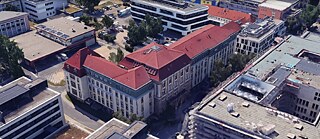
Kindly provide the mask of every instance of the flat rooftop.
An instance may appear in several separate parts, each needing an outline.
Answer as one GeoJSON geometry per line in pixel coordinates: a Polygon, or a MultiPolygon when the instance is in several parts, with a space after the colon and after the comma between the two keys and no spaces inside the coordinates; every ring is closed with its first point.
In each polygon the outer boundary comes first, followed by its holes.
{"type": "Polygon", "coordinates": [[[46,31],[50,30],[50,32],[54,30],[55,32],[59,32],[65,35],[66,37],[63,39],[69,39],[83,34],[94,30],[94,28],[90,27],[78,22],[70,20],[64,17],[60,17],[62,18],[58,18],[51,20],[50,20],[41,24],[36,25],[37,30],[38,29],[41,29],[46,31]]]}
{"type": "Polygon", "coordinates": [[[27,15],[29,14],[24,12],[20,12],[6,11],[0,11],[0,22],[10,19],[21,16],[27,15]]]}
{"type": "Polygon", "coordinates": [[[179,13],[186,13],[190,12],[199,11],[207,10],[208,8],[208,7],[204,5],[198,4],[187,2],[185,2],[185,4],[189,5],[183,8],[175,6],[170,4],[165,4],[167,3],[160,2],[156,0],[133,0],[133,2],[136,2],[141,3],[147,5],[152,5],[154,7],[158,7],[162,9],[165,9],[171,11],[175,11],[179,13]]]}
{"type": "Polygon", "coordinates": [[[268,0],[258,6],[263,7],[265,7],[281,11],[289,8],[298,2],[298,0],[285,0],[287,1],[283,0],[268,0]]]}
{"type": "MultiPolygon", "coordinates": [[[[32,91],[29,90],[29,87],[32,87],[44,81],[45,80],[39,79],[35,79],[37,80],[32,81],[25,77],[22,77],[6,85],[1,88],[0,87],[1,93],[10,93],[6,95],[8,95],[13,96],[3,104],[0,105],[0,111],[2,111],[4,115],[4,117],[6,124],[10,123],[13,120],[18,117],[35,108],[39,105],[56,97],[60,94],[50,89],[44,88],[46,89],[36,89],[32,91]],[[21,95],[18,91],[24,91],[22,92],[25,93],[29,93],[30,98],[22,97],[24,98],[18,98],[20,97],[13,95],[17,93],[21,95]],[[20,89],[25,88],[22,90],[20,89]],[[18,86],[18,90],[17,89],[18,86]]],[[[3,123],[1,124],[0,122],[0,126],[4,124],[3,123]]]]}
{"type": "MultiPolygon", "coordinates": [[[[319,89],[320,89],[320,77],[319,75],[315,75],[311,73],[306,72],[299,70],[294,70],[296,71],[292,72],[288,78],[295,81],[301,83],[299,84],[304,84],[304,85],[313,87],[319,89]]],[[[319,70],[319,69],[320,68],[316,69],[319,70]]]]}
{"type": "Polygon", "coordinates": [[[224,124],[219,124],[222,126],[230,126],[236,130],[241,131],[256,133],[255,137],[261,137],[262,133],[256,132],[254,127],[260,126],[263,127],[271,126],[275,126],[274,131],[268,137],[279,139],[285,139],[289,133],[293,134],[297,136],[302,136],[306,137],[310,139],[316,139],[320,138],[320,134],[319,129],[315,126],[301,121],[297,118],[279,111],[273,110],[245,100],[242,98],[233,95],[223,91],[218,95],[211,100],[200,109],[199,108],[198,114],[204,114],[220,121],[223,121],[224,124]],[[233,102],[233,111],[239,114],[237,118],[227,111],[227,107],[233,102]],[[303,129],[301,130],[295,128],[296,123],[293,121],[297,121],[299,125],[303,126],[303,129]],[[223,102],[219,98],[222,96],[226,96],[226,98],[223,102]],[[248,107],[243,106],[244,102],[247,103],[248,107]],[[208,105],[214,103],[216,105],[213,107],[208,105]]]}
{"type": "Polygon", "coordinates": [[[254,76],[261,80],[262,80],[274,69],[280,66],[284,66],[290,68],[290,69],[297,65],[301,60],[301,58],[294,57],[300,52],[304,50],[308,50],[308,51],[320,54],[320,47],[318,42],[301,38],[302,37],[292,36],[291,36],[279,44],[278,46],[274,47],[270,54],[269,54],[264,57],[262,57],[260,61],[251,68],[247,72],[254,76]]]}
{"type": "Polygon", "coordinates": [[[34,31],[28,32],[11,38],[12,41],[13,39],[16,43],[17,42],[18,47],[21,48],[24,53],[25,59],[29,61],[35,61],[39,59],[43,58],[49,55],[62,50],[66,48],[66,47],[54,41],[44,37],[36,33],[35,29],[34,31]]]}
{"type": "Polygon", "coordinates": [[[110,120],[94,132],[87,137],[86,139],[105,139],[105,138],[110,136],[114,133],[116,132],[120,133],[124,131],[125,129],[129,127],[129,124],[126,123],[119,120],[115,118],[113,118],[110,120]]]}
{"type": "MultiPolygon", "coordinates": [[[[86,139],[120,139],[118,138],[125,139],[129,139],[133,137],[147,126],[148,125],[143,122],[139,121],[136,121],[130,125],[126,123],[115,118],[113,118],[107,122],[94,132],[87,137],[86,139]]],[[[159,139],[149,134],[147,134],[145,135],[146,139],[159,139]]]]}
{"type": "Polygon", "coordinates": [[[268,20],[270,19],[264,19],[266,20],[261,19],[257,19],[256,22],[252,23],[250,23],[241,31],[239,35],[242,37],[246,38],[246,39],[255,41],[260,42],[268,36],[274,33],[274,28],[283,22],[283,21],[276,19],[268,20]],[[264,28],[262,27],[265,26],[264,28]]]}

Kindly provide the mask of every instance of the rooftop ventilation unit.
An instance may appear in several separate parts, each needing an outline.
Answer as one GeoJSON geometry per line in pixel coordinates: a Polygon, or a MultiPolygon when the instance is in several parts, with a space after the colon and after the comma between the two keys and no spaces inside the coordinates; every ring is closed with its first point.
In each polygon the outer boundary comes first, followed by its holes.
{"type": "Polygon", "coordinates": [[[265,135],[270,135],[273,131],[274,133],[275,125],[271,124],[270,124],[267,125],[261,128],[261,132],[265,135]]]}
{"type": "Polygon", "coordinates": [[[227,111],[230,113],[234,111],[234,103],[231,103],[227,105],[227,111]]]}
{"type": "Polygon", "coordinates": [[[223,101],[227,99],[227,96],[225,95],[221,95],[219,98],[219,100],[223,101]]]}

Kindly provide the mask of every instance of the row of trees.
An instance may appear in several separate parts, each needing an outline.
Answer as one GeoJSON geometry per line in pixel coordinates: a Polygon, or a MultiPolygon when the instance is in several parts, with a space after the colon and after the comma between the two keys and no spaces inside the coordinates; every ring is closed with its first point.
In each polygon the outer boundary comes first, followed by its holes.
{"type": "Polygon", "coordinates": [[[214,66],[214,70],[212,71],[212,75],[210,78],[211,84],[212,82],[213,87],[217,87],[220,83],[224,81],[231,75],[236,72],[238,72],[245,68],[246,64],[255,56],[253,55],[249,55],[237,54],[233,54],[229,59],[226,65],[224,63],[222,60],[219,60],[215,61],[214,66]]]}
{"type": "Polygon", "coordinates": [[[90,12],[94,11],[94,7],[99,5],[100,1],[101,0],[76,0],[76,4],[77,3],[81,6],[82,6],[87,10],[90,12]]]}
{"type": "Polygon", "coordinates": [[[308,4],[307,6],[302,12],[299,16],[295,17],[290,17],[288,18],[286,23],[287,29],[288,32],[294,34],[298,34],[303,33],[303,30],[308,29],[309,29],[312,24],[316,22],[320,14],[320,7],[308,4]]]}
{"type": "Polygon", "coordinates": [[[104,16],[101,21],[100,23],[97,19],[97,18],[92,17],[87,15],[82,15],[84,16],[81,16],[79,20],[84,23],[84,24],[88,26],[92,26],[95,27],[96,30],[99,30],[103,28],[104,27],[109,28],[113,25],[114,21],[113,19],[112,19],[108,16],[104,16]]]}
{"type": "Polygon", "coordinates": [[[149,15],[146,15],[144,21],[140,21],[142,22],[138,25],[132,20],[129,22],[128,31],[128,36],[129,38],[128,43],[132,46],[141,44],[145,41],[146,37],[149,37],[154,38],[160,33],[163,31],[162,22],[161,17],[156,18],[149,15]]]}
{"type": "Polygon", "coordinates": [[[143,117],[139,117],[135,114],[131,114],[129,119],[125,117],[121,114],[123,112],[120,111],[116,111],[118,112],[114,112],[112,116],[126,123],[130,124],[134,122],[135,121],[143,121],[144,120],[143,117]]]}
{"type": "Polygon", "coordinates": [[[24,58],[23,50],[18,47],[16,42],[12,41],[10,41],[7,37],[0,35],[0,77],[3,77],[9,75],[14,76],[12,77],[16,78],[20,77],[24,75],[24,73],[21,67],[20,66],[19,61],[23,60],[24,58]]]}

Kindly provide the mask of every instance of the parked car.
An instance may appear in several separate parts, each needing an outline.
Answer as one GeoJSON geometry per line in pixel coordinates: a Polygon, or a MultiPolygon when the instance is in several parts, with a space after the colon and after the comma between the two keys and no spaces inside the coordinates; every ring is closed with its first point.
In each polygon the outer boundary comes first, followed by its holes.
{"type": "Polygon", "coordinates": [[[65,53],[61,53],[59,54],[60,56],[63,60],[67,60],[68,58],[68,57],[65,53]]]}

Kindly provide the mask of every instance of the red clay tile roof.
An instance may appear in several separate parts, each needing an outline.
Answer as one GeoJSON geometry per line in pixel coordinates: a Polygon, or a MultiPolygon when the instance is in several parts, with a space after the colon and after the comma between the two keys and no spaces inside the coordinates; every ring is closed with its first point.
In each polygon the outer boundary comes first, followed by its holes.
{"type": "Polygon", "coordinates": [[[195,57],[208,49],[214,48],[216,46],[227,39],[233,34],[240,31],[240,25],[234,22],[231,22],[222,27],[211,25],[207,25],[201,29],[198,30],[180,39],[176,42],[172,44],[169,46],[170,48],[185,52],[189,57],[191,59],[195,57]]]}
{"type": "Polygon", "coordinates": [[[121,68],[115,64],[103,58],[94,56],[87,56],[87,57],[83,65],[84,66],[101,74],[106,76],[110,78],[114,78],[118,76],[126,73],[128,71],[122,68],[121,68]]]}
{"type": "Polygon", "coordinates": [[[138,65],[133,64],[138,61],[139,65],[144,65],[153,69],[153,73],[154,74],[150,73],[150,78],[157,81],[161,81],[161,80],[166,78],[180,69],[189,64],[190,60],[189,58],[184,52],[175,50],[165,46],[164,46],[154,42],[126,56],[119,64],[124,66],[129,69],[133,68],[138,65]]]}
{"type": "Polygon", "coordinates": [[[92,56],[88,55],[86,59],[83,66],[84,66],[101,74],[108,77],[113,79],[116,81],[133,89],[138,89],[144,85],[151,81],[149,76],[145,69],[141,66],[128,70],[121,68],[115,64],[106,60],[106,59],[100,57],[92,56]]]}
{"type": "Polygon", "coordinates": [[[98,54],[88,48],[83,48],[78,51],[65,62],[65,64],[69,64],[68,65],[73,67],[77,69],[80,69],[84,62],[88,54],[89,55],[94,55],[98,56],[98,54]]]}
{"type": "Polygon", "coordinates": [[[207,5],[209,7],[208,12],[209,15],[223,18],[228,19],[234,21],[239,21],[237,20],[241,21],[242,24],[249,22],[254,22],[254,17],[252,15],[245,13],[233,10],[230,10],[228,9],[215,6],[207,5]]]}
{"type": "Polygon", "coordinates": [[[146,65],[155,69],[159,69],[163,67],[176,59],[180,57],[185,54],[183,52],[172,49],[169,49],[165,46],[153,42],[148,45],[142,48],[137,51],[126,56],[128,58],[140,63],[142,63],[146,65]]]}
{"type": "Polygon", "coordinates": [[[128,72],[117,77],[115,77],[115,81],[116,80],[121,83],[126,85],[126,86],[130,87],[134,89],[137,89],[141,87],[147,83],[151,81],[149,76],[147,72],[146,71],[143,66],[141,66],[128,70],[128,72]]]}
{"type": "Polygon", "coordinates": [[[86,48],[86,47],[79,50],[67,60],[64,64],[64,69],[80,77],[84,76],[85,75],[85,71],[82,68],[82,66],[85,60],[88,55],[101,56],[88,48],[86,48]]]}

